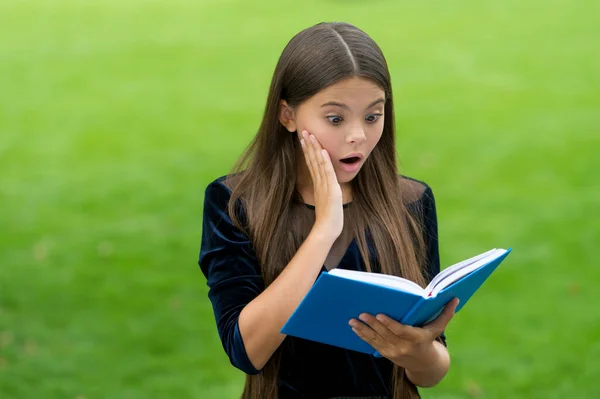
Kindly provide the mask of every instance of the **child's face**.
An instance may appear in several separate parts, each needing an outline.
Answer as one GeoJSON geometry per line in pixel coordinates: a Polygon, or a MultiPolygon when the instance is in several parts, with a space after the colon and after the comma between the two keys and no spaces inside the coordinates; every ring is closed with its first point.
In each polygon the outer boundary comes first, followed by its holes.
{"type": "Polygon", "coordinates": [[[383,131],[384,121],[384,107],[385,95],[383,90],[375,83],[369,79],[354,77],[336,83],[320,91],[288,114],[290,117],[284,125],[291,131],[296,130],[300,139],[303,129],[315,135],[322,147],[328,151],[339,182],[343,183],[348,182],[354,178],[380,139],[383,131]],[[340,161],[354,153],[362,154],[362,158],[357,162],[350,164],[340,161]]]}

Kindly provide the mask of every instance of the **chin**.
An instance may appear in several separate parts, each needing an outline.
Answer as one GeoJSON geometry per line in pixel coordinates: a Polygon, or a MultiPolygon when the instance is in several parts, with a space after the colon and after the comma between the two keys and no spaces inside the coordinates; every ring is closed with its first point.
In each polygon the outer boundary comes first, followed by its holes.
{"type": "Polygon", "coordinates": [[[339,184],[349,183],[350,182],[355,179],[358,174],[359,171],[350,174],[344,171],[336,173],[336,177],[339,184]]]}

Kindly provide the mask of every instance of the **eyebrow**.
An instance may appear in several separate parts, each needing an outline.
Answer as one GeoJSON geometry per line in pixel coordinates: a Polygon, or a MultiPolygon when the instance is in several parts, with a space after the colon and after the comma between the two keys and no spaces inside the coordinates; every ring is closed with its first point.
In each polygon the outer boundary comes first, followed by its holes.
{"type": "MultiPolygon", "coordinates": [[[[345,104],[333,101],[331,101],[321,105],[321,107],[330,106],[337,106],[344,109],[349,110],[349,107],[345,104]]],[[[365,109],[368,109],[380,103],[385,103],[385,98],[381,98],[376,100],[367,106],[365,109]]]]}

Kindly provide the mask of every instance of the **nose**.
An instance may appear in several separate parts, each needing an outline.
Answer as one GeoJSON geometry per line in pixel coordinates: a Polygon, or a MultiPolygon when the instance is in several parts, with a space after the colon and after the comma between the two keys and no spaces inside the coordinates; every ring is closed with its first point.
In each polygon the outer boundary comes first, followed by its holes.
{"type": "Polygon", "coordinates": [[[360,125],[355,125],[350,128],[346,137],[347,144],[351,144],[360,143],[366,140],[366,135],[362,126],[360,125]]]}

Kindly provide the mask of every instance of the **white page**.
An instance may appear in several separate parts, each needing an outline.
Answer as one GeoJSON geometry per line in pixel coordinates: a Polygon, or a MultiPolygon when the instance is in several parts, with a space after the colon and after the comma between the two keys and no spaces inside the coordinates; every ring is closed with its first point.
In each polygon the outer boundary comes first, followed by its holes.
{"type": "Polygon", "coordinates": [[[447,276],[437,283],[436,283],[431,292],[431,296],[435,296],[443,289],[467,275],[471,273],[481,267],[487,264],[493,260],[499,257],[507,251],[504,249],[494,249],[491,253],[475,262],[461,268],[456,269],[455,271],[447,276]]]}
{"type": "Polygon", "coordinates": [[[496,251],[495,248],[475,256],[457,263],[446,268],[436,275],[425,289],[427,293],[431,292],[436,285],[442,280],[446,278],[458,270],[467,266],[475,262],[488,256],[496,251]]]}
{"type": "Polygon", "coordinates": [[[424,296],[425,292],[423,288],[414,282],[400,277],[379,273],[375,273],[335,268],[328,272],[330,274],[358,281],[367,282],[407,292],[415,294],[420,296],[424,296]]]}

